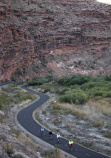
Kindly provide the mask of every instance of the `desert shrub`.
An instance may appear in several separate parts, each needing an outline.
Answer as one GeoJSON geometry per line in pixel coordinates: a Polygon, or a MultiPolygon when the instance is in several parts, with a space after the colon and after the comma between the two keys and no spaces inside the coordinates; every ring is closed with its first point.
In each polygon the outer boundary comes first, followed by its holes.
{"type": "Polygon", "coordinates": [[[100,90],[96,91],[93,93],[95,97],[96,96],[103,96],[104,92],[105,91],[98,91],[100,90]]]}
{"type": "Polygon", "coordinates": [[[69,83],[70,79],[70,77],[65,77],[57,80],[58,84],[65,85],[67,85],[69,83]]]}
{"type": "Polygon", "coordinates": [[[86,81],[88,80],[83,77],[77,77],[75,78],[70,80],[70,83],[69,81],[68,86],[75,85],[75,84],[80,85],[85,84],[83,83],[88,82],[86,81]]]}
{"type": "Polygon", "coordinates": [[[65,94],[65,92],[69,91],[69,88],[66,88],[62,89],[56,89],[55,93],[56,91],[56,93],[61,95],[65,94]]]}
{"type": "Polygon", "coordinates": [[[3,148],[5,151],[9,156],[14,153],[14,151],[13,146],[9,145],[10,144],[5,144],[3,147],[3,148]]]}
{"type": "Polygon", "coordinates": [[[99,128],[103,126],[104,124],[104,122],[100,120],[97,120],[93,122],[93,124],[94,126],[99,128]]]}
{"type": "Polygon", "coordinates": [[[46,115],[47,111],[46,110],[42,110],[42,114],[46,115]]]}
{"type": "Polygon", "coordinates": [[[51,81],[52,81],[53,77],[51,76],[47,76],[49,77],[42,78],[38,77],[34,77],[33,79],[28,82],[28,85],[33,86],[37,85],[41,85],[45,83],[47,83],[51,81]]]}
{"type": "Polygon", "coordinates": [[[19,137],[20,131],[14,128],[11,128],[11,130],[17,137],[18,135],[19,137]]]}
{"type": "Polygon", "coordinates": [[[84,84],[81,86],[81,90],[82,89],[86,90],[84,89],[90,89],[95,87],[95,82],[89,82],[84,84]]]}
{"type": "Polygon", "coordinates": [[[78,76],[73,76],[68,78],[68,77],[64,79],[63,77],[63,79],[64,83],[69,86],[77,84],[77,85],[81,85],[89,81],[91,77],[90,76],[80,75],[78,76]]]}
{"type": "Polygon", "coordinates": [[[58,104],[54,104],[53,107],[54,110],[61,110],[62,109],[60,105],[58,104]]]}
{"type": "Polygon", "coordinates": [[[74,93],[66,95],[61,96],[59,99],[60,102],[68,103],[81,104],[85,103],[86,102],[88,97],[87,98],[87,94],[79,92],[75,93],[74,93]]]}
{"type": "Polygon", "coordinates": [[[55,104],[54,103],[53,108],[51,111],[52,114],[56,114],[59,113],[60,114],[64,114],[63,107],[59,104],[55,104]]]}
{"type": "Polygon", "coordinates": [[[106,93],[106,97],[111,97],[111,91],[107,92],[106,93]]]}
{"type": "Polygon", "coordinates": [[[50,92],[50,88],[46,88],[45,90],[44,88],[44,93],[50,92]]]}
{"type": "Polygon", "coordinates": [[[68,95],[64,95],[59,98],[59,101],[65,103],[71,103],[72,97],[69,93],[68,95]]]}
{"type": "Polygon", "coordinates": [[[105,76],[105,80],[107,81],[111,81],[111,76],[105,76]]]}
{"type": "Polygon", "coordinates": [[[30,92],[19,92],[21,91],[15,93],[17,94],[14,95],[14,99],[19,103],[21,101],[28,100],[26,99],[34,100],[34,98],[35,98],[33,94],[32,96],[30,92]]]}
{"type": "Polygon", "coordinates": [[[107,138],[111,138],[111,132],[109,131],[110,132],[106,132],[102,135],[107,138]]]}

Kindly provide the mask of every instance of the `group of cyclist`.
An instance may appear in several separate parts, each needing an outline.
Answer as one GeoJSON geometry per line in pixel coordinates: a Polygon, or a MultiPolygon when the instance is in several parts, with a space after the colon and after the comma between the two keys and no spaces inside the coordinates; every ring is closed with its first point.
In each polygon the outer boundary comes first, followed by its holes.
{"type": "MultiPolygon", "coordinates": [[[[74,144],[72,139],[70,139],[68,143],[69,147],[69,149],[71,149],[73,145],[74,144]]],[[[62,135],[58,134],[57,133],[56,138],[59,144],[61,137],[61,136],[62,135]]],[[[51,131],[49,131],[49,138],[52,138],[53,136],[53,132],[51,131]]],[[[44,132],[44,128],[42,126],[40,131],[41,133],[41,134],[42,136],[44,132]]]]}

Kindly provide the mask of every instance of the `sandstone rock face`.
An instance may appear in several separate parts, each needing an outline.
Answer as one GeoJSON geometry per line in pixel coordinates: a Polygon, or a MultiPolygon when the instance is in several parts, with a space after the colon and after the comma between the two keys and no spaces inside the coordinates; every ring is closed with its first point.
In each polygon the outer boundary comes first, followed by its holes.
{"type": "Polygon", "coordinates": [[[7,3],[7,0],[1,0],[0,5],[0,46],[0,81],[13,80],[18,80],[22,79],[31,78],[34,76],[44,76],[48,75],[61,76],[78,74],[103,75],[111,75],[111,5],[99,3],[95,0],[69,0],[71,1],[63,0],[44,0],[15,0],[17,1],[9,0],[7,3]]]}

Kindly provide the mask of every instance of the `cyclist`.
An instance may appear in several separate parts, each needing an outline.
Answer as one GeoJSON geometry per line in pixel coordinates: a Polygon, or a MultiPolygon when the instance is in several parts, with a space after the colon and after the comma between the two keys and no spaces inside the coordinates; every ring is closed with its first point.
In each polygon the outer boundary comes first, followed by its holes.
{"type": "Polygon", "coordinates": [[[49,131],[49,138],[52,138],[53,134],[52,131],[49,131]]]}
{"type": "Polygon", "coordinates": [[[69,141],[69,149],[72,149],[73,145],[73,142],[71,138],[69,141]]]}
{"type": "Polygon", "coordinates": [[[42,126],[40,131],[41,133],[41,135],[43,135],[44,129],[42,126]]]}
{"type": "Polygon", "coordinates": [[[58,141],[59,142],[60,142],[60,138],[61,138],[60,134],[57,134],[56,138],[58,141]]]}

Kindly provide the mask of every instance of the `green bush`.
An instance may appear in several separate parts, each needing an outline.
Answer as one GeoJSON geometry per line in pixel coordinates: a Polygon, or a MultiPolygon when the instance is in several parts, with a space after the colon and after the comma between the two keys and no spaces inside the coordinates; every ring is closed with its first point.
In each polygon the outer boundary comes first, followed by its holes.
{"type": "Polygon", "coordinates": [[[87,94],[83,93],[79,92],[81,93],[78,92],[76,93],[74,93],[66,95],[61,96],[59,99],[60,102],[69,103],[80,104],[84,104],[87,100],[88,96],[87,98],[87,94]]]}
{"type": "Polygon", "coordinates": [[[56,91],[55,92],[61,95],[65,94],[65,92],[69,91],[69,88],[65,88],[63,89],[56,89],[56,91]]]}
{"type": "Polygon", "coordinates": [[[71,103],[72,98],[70,94],[66,95],[64,95],[59,98],[59,101],[62,102],[67,103],[71,103]]]}
{"type": "MultiPolygon", "coordinates": [[[[75,75],[77,76],[63,77],[59,79],[56,79],[54,80],[56,84],[61,85],[61,88],[53,88],[53,92],[55,92],[62,96],[60,96],[60,101],[66,103],[83,104],[89,100],[90,99],[91,99],[99,97],[104,98],[111,97],[111,84],[110,80],[111,76],[102,77],[98,76],[93,76],[79,75],[75,75]],[[63,87],[64,85],[64,89],[63,87]]],[[[29,83],[29,85],[40,85],[44,83],[46,83],[52,80],[53,78],[51,75],[50,77],[42,78],[38,78],[36,77],[32,79],[29,83]]],[[[52,92],[50,88],[48,88],[43,91],[46,92],[50,90],[50,92],[52,92]]]]}
{"type": "Polygon", "coordinates": [[[64,85],[68,85],[69,86],[77,84],[77,85],[81,85],[89,81],[90,80],[90,76],[85,76],[81,75],[79,76],[65,77],[58,80],[58,84],[64,85]]]}
{"type": "Polygon", "coordinates": [[[105,80],[107,81],[111,81],[111,76],[105,76],[105,80]]]}
{"type": "Polygon", "coordinates": [[[45,90],[44,88],[44,93],[50,92],[50,88],[46,88],[45,90]]]}
{"type": "Polygon", "coordinates": [[[104,92],[102,91],[98,91],[100,90],[97,91],[93,93],[95,97],[96,96],[103,96],[104,92]]]}
{"type": "Polygon", "coordinates": [[[30,82],[29,80],[28,85],[33,86],[37,85],[41,85],[45,83],[47,83],[51,81],[52,81],[53,77],[51,76],[47,76],[46,78],[34,77],[30,82]]]}
{"type": "Polygon", "coordinates": [[[107,92],[106,93],[106,97],[111,97],[111,91],[107,92]]]}

